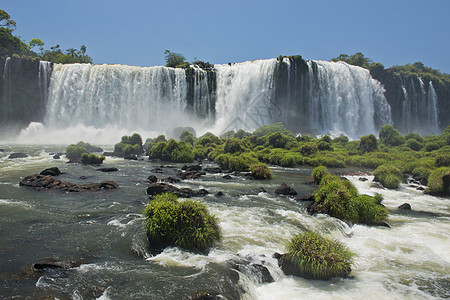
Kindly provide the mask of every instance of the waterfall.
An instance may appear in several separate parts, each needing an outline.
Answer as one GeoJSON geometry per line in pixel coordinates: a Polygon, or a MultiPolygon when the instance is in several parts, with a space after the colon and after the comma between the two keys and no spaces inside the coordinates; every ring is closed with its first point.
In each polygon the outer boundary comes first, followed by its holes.
{"type": "MultiPolygon", "coordinates": [[[[162,131],[170,127],[185,126],[194,122],[188,111],[188,87],[185,70],[162,67],[136,67],[117,65],[96,65],[82,64],[64,65],[56,64],[53,69],[50,86],[45,124],[49,126],[58,127],[62,126],[66,127],[80,124],[97,128],[108,126],[115,126],[120,128],[162,131]]],[[[203,82],[207,79],[199,75],[195,82],[197,92],[194,96],[194,113],[198,111],[204,113],[205,108],[204,104],[197,105],[208,101],[204,99],[208,93],[207,89],[208,85],[203,82]]],[[[195,77],[200,72],[195,72],[195,77]]]]}
{"type": "Polygon", "coordinates": [[[3,91],[1,99],[0,119],[0,123],[1,122],[7,123],[11,118],[12,105],[11,92],[11,58],[7,57],[4,64],[3,71],[3,79],[2,77],[3,85],[3,91]]]}
{"type": "Polygon", "coordinates": [[[44,61],[40,61],[39,64],[39,87],[41,98],[45,104],[48,98],[48,93],[51,75],[52,73],[52,63],[50,62],[44,61]]]}
{"type": "Polygon", "coordinates": [[[424,135],[429,134],[439,134],[439,129],[437,96],[431,80],[426,85],[420,77],[409,77],[407,78],[403,78],[402,83],[403,98],[402,107],[401,130],[406,133],[409,132],[416,132],[424,135]]]}

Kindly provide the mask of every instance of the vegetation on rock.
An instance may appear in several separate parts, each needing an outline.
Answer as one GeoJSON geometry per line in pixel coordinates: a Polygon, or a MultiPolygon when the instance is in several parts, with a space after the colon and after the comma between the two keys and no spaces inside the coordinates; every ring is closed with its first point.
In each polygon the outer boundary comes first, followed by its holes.
{"type": "Polygon", "coordinates": [[[165,193],[156,196],[145,209],[143,213],[146,219],[145,226],[150,245],[155,250],[161,250],[169,246],[179,247],[184,249],[205,252],[221,239],[218,222],[215,216],[210,214],[205,204],[192,200],[178,201],[176,195],[165,193]]]}

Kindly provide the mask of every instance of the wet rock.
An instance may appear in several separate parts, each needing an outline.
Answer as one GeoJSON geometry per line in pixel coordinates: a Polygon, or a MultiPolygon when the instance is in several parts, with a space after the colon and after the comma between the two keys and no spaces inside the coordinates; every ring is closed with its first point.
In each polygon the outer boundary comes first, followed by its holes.
{"type": "Polygon", "coordinates": [[[232,179],[232,175],[231,177],[228,173],[227,175],[225,175],[221,178],[223,179],[227,179],[228,180],[232,179]]]}
{"type": "Polygon", "coordinates": [[[294,200],[299,202],[308,201],[315,201],[315,199],[313,195],[311,194],[312,195],[302,196],[296,196],[294,199],[294,200]]]}
{"type": "Polygon", "coordinates": [[[154,175],[150,175],[147,179],[149,180],[147,181],[153,182],[157,182],[158,180],[158,178],[154,175]]]}
{"type": "Polygon", "coordinates": [[[157,167],[152,170],[151,171],[151,172],[156,173],[163,173],[163,169],[161,167],[157,167]]]}
{"type": "Polygon", "coordinates": [[[420,186],[416,188],[416,190],[423,191],[425,191],[425,188],[421,186],[420,186]]]}
{"type": "Polygon", "coordinates": [[[218,167],[210,167],[202,169],[206,172],[211,173],[221,173],[222,171],[222,169],[218,167]]]}
{"type": "Polygon", "coordinates": [[[278,260],[278,264],[282,270],[286,275],[290,275],[299,277],[303,277],[303,275],[300,271],[298,265],[294,263],[288,258],[287,254],[282,254],[276,253],[272,256],[278,260]]]}
{"type": "Polygon", "coordinates": [[[187,198],[205,195],[209,193],[207,191],[203,189],[196,191],[193,190],[189,188],[178,188],[172,185],[165,183],[150,183],[147,189],[147,194],[151,196],[154,196],[163,193],[172,193],[178,196],[183,198],[187,198]]]}
{"type": "Polygon", "coordinates": [[[29,157],[29,155],[24,153],[13,153],[11,154],[10,154],[8,158],[11,159],[21,158],[25,158],[29,157]]]}
{"type": "Polygon", "coordinates": [[[267,191],[262,187],[260,187],[258,191],[258,193],[267,193],[267,191]]]}
{"type": "Polygon", "coordinates": [[[184,180],[189,179],[197,179],[201,176],[206,175],[206,172],[200,171],[182,171],[177,173],[177,176],[184,180]]]}
{"type": "Polygon", "coordinates": [[[80,176],[79,179],[84,180],[88,179],[88,177],[86,176],[80,176]]]}
{"type": "Polygon", "coordinates": [[[103,168],[99,168],[96,170],[103,172],[114,172],[119,170],[118,168],[114,167],[101,167],[103,168]]]}
{"type": "Polygon", "coordinates": [[[247,275],[249,278],[254,279],[259,283],[268,283],[275,282],[269,271],[264,265],[256,262],[250,257],[238,257],[227,261],[226,263],[229,267],[247,275]]]}
{"type": "Polygon", "coordinates": [[[189,165],[191,166],[184,165],[181,169],[185,171],[200,171],[202,170],[202,166],[200,165],[189,165]]]}
{"type": "Polygon", "coordinates": [[[398,209],[401,210],[411,210],[411,205],[408,203],[403,203],[402,205],[398,206],[398,209]]]}
{"type": "Polygon", "coordinates": [[[117,189],[119,188],[118,184],[112,181],[107,181],[99,183],[93,183],[82,185],[80,185],[68,182],[63,182],[54,177],[50,175],[45,175],[35,174],[26,177],[20,181],[19,185],[31,188],[37,191],[41,191],[54,190],[65,192],[92,192],[104,190],[117,189]]]}
{"type": "Polygon", "coordinates": [[[44,258],[33,263],[32,265],[32,269],[37,272],[41,272],[51,270],[67,270],[73,268],[78,267],[83,263],[69,260],[64,260],[53,258],[44,258]]]}
{"type": "Polygon", "coordinates": [[[215,292],[199,291],[201,292],[198,292],[190,298],[193,300],[222,300],[227,298],[221,297],[219,293],[215,292]]]}
{"type": "Polygon", "coordinates": [[[50,167],[52,168],[48,168],[42,171],[41,171],[40,175],[46,175],[57,176],[63,173],[56,167],[50,167]]]}
{"type": "Polygon", "coordinates": [[[137,156],[133,154],[128,155],[124,156],[124,159],[131,160],[138,160],[137,156]]]}
{"type": "Polygon", "coordinates": [[[297,192],[293,188],[289,186],[284,183],[283,183],[275,190],[275,194],[277,195],[288,196],[293,196],[297,195],[297,192]]]}
{"type": "Polygon", "coordinates": [[[115,152],[103,152],[103,154],[101,155],[106,156],[116,156],[115,152]]]}
{"type": "Polygon", "coordinates": [[[169,177],[161,179],[162,182],[173,183],[177,183],[181,182],[181,180],[177,178],[171,177],[169,175],[169,177]]]}
{"type": "Polygon", "coordinates": [[[224,196],[224,193],[221,191],[217,192],[215,195],[216,197],[220,197],[224,196]]]}
{"type": "Polygon", "coordinates": [[[5,149],[0,149],[0,152],[5,152],[5,149]]]}
{"type": "Polygon", "coordinates": [[[60,155],[56,154],[53,156],[53,159],[60,159],[60,155]]]}
{"type": "Polygon", "coordinates": [[[368,178],[364,177],[359,177],[358,180],[363,182],[368,181],[368,178]]]}

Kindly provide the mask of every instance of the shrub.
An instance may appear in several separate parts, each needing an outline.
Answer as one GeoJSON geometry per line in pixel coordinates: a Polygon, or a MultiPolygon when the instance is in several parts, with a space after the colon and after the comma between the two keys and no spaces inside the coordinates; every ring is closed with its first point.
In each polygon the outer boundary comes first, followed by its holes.
{"type": "Polygon", "coordinates": [[[379,182],[385,187],[391,189],[396,189],[402,180],[403,176],[402,171],[398,168],[394,166],[385,164],[378,167],[373,173],[374,177],[374,181],[379,182]]]}
{"type": "Polygon", "coordinates": [[[285,128],[282,122],[277,122],[279,123],[274,123],[270,125],[265,125],[255,130],[253,133],[254,134],[260,137],[264,136],[269,133],[279,132],[285,135],[292,136],[293,138],[293,135],[289,130],[285,128]]]}
{"type": "Polygon", "coordinates": [[[279,162],[279,164],[283,167],[294,167],[298,162],[301,157],[297,156],[295,156],[295,154],[292,154],[288,153],[284,155],[279,162]]]}
{"type": "Polygon", "coordinates": [[[230,155],[225,154],[221,154],[217,156],[216,156],[214,160],[221,168],[227,170],[228,168],[228,164],[230,156],[230,155]]]}
{"type": "Polygon", "coordinates": [[[77,143],[77,146],[82,147],[86,149],[86,151],[91,152],[101,152],[104,150],[100,147],[94,146],[88,143],[86,143],[82,141],[81,141],[77,143]]]}
{"type": "Polygon", "coordinates": [[[317,148],[322,151],[328,151],[332,150],[331,144],[323,140],[317,143],[317,148]]]}
{"type": "Polygon", "coordinates": [[[190,200],[179,202],[174,194],[160,194],[155,197],[145,209],[143,213],[146,219],[145,226],[150,245],[154,250],[161,250],[168,246],[174,246],[189,250],[193,250],[205,252],[216,242],[220,240],[220,230],[217,220],[214,215],[210,214],[205,204],[196,201],[190,200]]]}
{"type": "Polygon", "coordinates": [[[270,170],[267,165],[263,163],[258,163],[260,164],[255,164],[250,166],[251,173],[254,179],[272,179],[272,175],[270,170]]]}
{"type": "Polygon", "coordinates": [[[102,164],[105,159],[105,156],[98,156],[94,154],[83,153],[81,157],[81,162],[84,164],[102,164]]]}
{"type": "Polygon", "coordinates": [[[241,140],[233,138],[230,138],[226,140],[224,147],[224,152],[226,153],[230,153],[232,154],[240,152],[244,150],[244,148],[241,144],[241,140]]]}
{"type": "Polygon", "coordinates": [[[208,132],[205,134],[196,141],[195,144],[198,145],[206,146],[208,144],[214,144],[218,145],[222,144],[222,140],[213,134],[209,132],[208,132]]]}
{"type": "Polygon", "coordinates": [[[180,134],[179,138],[180,140],[190,144],[193,145],[194,141],[194,137],[192,133],[186,130],[185,130],[180,134]]]}
{"type": "Polygon", "coordinates": [[[310,232],[303,234],[299,234],[293,237],[287,246],[288,251],[287,258],[293,263],[297,265],[300,276],[309,279],[324,280],[328,280],[334,277],[347,277],[351,271],[352,261],[354,254],[343,244],[336,240],[326,238],[315,232],[310,232]]]}
{"type": "Polygon", "coordinates": [[[428,181],[428,177],[430,176],[431,172],[432,171],[428,168],[424,166],[419,166],[415,168],[414,168],[411,173],[415,179],[419,180],[422,184],[427,185],[428,181]]]}
{"type": "Polygon", "coordinates": [[[166,146],[164,148],[162,152],[162,159],[166,161],[182,163],[187,163],[192,162],[194,157],[192,151],[191,147],[190,147],[184,142],[183,141],[177,142],[173,139],[170,139],[166,146]]]}
{"type": "Polygon", "coordinates": [[[268,144],[272,146],[274,148],[285,148],[286,144],[288,140],[286,136],[279,132],[275,132],[271,134],[269,134],[268,139],[268,144]]]}
{"type": "Polygon", "coordinates": [[[442,154],[444,155],[439,155],[435,157],[435,166],[439,168],[440,167],[446,167],[450,166],[450,155],[448,154],[442,154]]]}
{"type": "Polygon", "coordinates": [[[382,195],[376,194],[374,197],[366,195],[359,195],[350,199],[349,205],[352,209],[354,215],[349,219],[353,222],[361,223],[370,225],[374,225],[379,224],[385,221],[387,217],[388,213],[387,209],[381,204],[382,199],[382,195]]]}
{"type": "Polygon", "coordinates": [[[346,136],[339,136],[341,137],[337,137],[332,140],[332,143],[340,143],[341,145],[345,145],[348,141],[349,143],[349,138],[346,136]]]}
{"type": "Polygon", "coordinates": [[[380,129],[379,133],[379,137],[382,143],[386,145],[393,146],[398,146],[404,143],[405,139],[393,126],[388,124],[389,125],[385,125],[380,129]]]}
{"type": "Polygon", "coordinates": [[[425,149],[428,153],[429,152],[440,149],[441,147],[441,145],[439,143],[435,142],[427,142],[425,145],[425,149]]]}
{"type": "Polygon", "coordinates": [[[422,148],[422,144],[420,143],[415,139],[411,138],[406,141],[405,145],[411,149],[411,150],[418,151],[422,148]]]}
{"type": "Polygon", "coordinates": [[[363,135],[360,139],[360,143],[358,149],[359,151],[363,153],[376,151],[377,149],[377,141],[376,137],[372,134],[364,136],[363,135]]]}
{"type": "Polygon", "coordinates": [[[450,167],[442,167],[437,169],[436,169],[432,172],[431,173],[428,179],[428,187],[426,191],[427,193],[435,195],[450,196],[450,167]]]}
{"type": "Polygon", "coordinates": [[[301,146],[299,150],[302,155],[304,156],[308,156],[313,154],[317,152],[318,150],[318,149],[315,143],[309,142],[301,146]]]}
{"type": "Polygon", "coordinates": [[[153,158],[162,159],[163,155],[163,151],[167,145],[167,142],[161,141],[163,142],[159,142],[152,146],[152,147],[149,152],[149,158],[153,158]]]}
{"type": "Polygon", "coordinates": [[[328,174],[327,168],[324,166],[320,166],[318,167],[317,167],[313,170],[312,175],[313,179],[315,184],[320,184],[321,181],[323,177],[327,174],[328,174]]]}
{"type": "Polygon", "coordinates": [[[317,160],[320,165],[323,165],[327,167],[334,168],[345,168],[346,166],[346,165],[343,161],[333,157],[321,156],[315,158],[317,159],[317,160]]]}
{"type": "Polygon", "coordinates": [[[115,144],[114,151],[117,155],[122,156],[126,156],[134,154],[138,155],[142,153],[143,149],[142,140],[141,136],[137,133],[135,133],[131,136],[124,136],[121,138],[121,142],[115,144]]]}
{"type": "Polygon", "coordinates": [[[412,139],[414,139],[420,143],[424,143],[424,139],[418,134],[416,133],[409,133],[405,135],[405,139],[407,140],[412,139]]]}
{"type": "Polygon", "coordinates": [[[80,160],[82,156],[83,153],[87,153],[87,150],[83,147],[78,146],[74,144],[72,144],[67,147],[66,148],[66,157],[71,160],[80,160]]]}
{"type": "Polygon", "coordinates": [[[249,170],[250,165],[243,157],[239,156],[230,156],[229,158],[228,165],[228,169],[232,171],[240,171],[244,172],[249,170]]]}

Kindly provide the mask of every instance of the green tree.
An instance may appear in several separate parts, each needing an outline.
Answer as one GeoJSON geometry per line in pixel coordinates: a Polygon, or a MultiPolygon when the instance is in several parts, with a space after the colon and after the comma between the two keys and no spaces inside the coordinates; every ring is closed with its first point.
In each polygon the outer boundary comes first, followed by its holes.
{"type": "Polygon", "coordinates": [[[41,52],[42,54],[43,50],[44,42],[43,42],[39,39],[36,38],[32,39],[29,43],[30,50],[31,49],[35,47],[39,47],[39,49],[41,52]]]}
{"type": "Polygon", "coordinates": [[[185,58],[182,54],[178,53],[171,52],[170,50],[165,50],[164,53],[167,67],[172,67],[174,68],[182,66],[187,62],[185,62],[185,58]]]}
{"type": "Polygon", "coordinates": [[[10,15],[5,11],[4,10],[0,10],[0,27],[4,27],[13,30],[16,28],[16,23],[15,21],[11,19],[10,15]]]}

